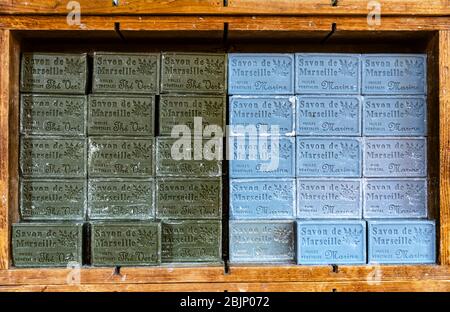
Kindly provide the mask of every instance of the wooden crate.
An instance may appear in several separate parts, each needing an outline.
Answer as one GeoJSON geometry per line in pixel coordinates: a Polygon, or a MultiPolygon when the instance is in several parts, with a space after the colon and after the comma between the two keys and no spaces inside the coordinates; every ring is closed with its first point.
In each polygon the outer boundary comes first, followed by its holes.
{"type": "Polygon", "coordinates": [[[271,1],[292,6],[291,14],[285,14],[280,5],[258,7],[260,15],[251,16],[253,1],[228,1],[228,7],[224,7],[221,1],[209,1],[214,6],[205,6],[203,1],[174,1],[185,5],[162,9],[152,4],[140,6],[129,0],[130,5],[111,14],[112,10],[94,5],[95,1],[86,1],[87,15],[82,15],[81,26],[67,26],[63,8],[59,5],[54,7],[61,15],[45,16],[58,1],[40,1],[41,7],[35,5],[23,6],[23,0],[0,0],[0,106],[0,291],[271,291],[450,291],[450,20],[445,16],[449,11],[445,1],[436,1],[429,5],[418,2],[400,12],[398,7],[391,6],[395,16],[383,16],[380,26],[369,26],[361,3],[366,1],[340,1],[346,9],[330,10],[329,1],[308,1],[316,4],[309,8],[291,1],[271,1]],[[21,51],[92,51],[96,50],[131,51],[187,50],[198,51],[253,51],[258,52],[281,51],[394,52],[422,52],[428,54],[429,179],[429,208],[438,225],[438,263],[434,265],[332,266],[306,266],[286,265],[276,266],[180,267],[105,268],[57,269],[15,269],[11,265],[10,225],[18,220],[18,151],[19,63],[21,51]],[[154,15],[138,15],[143,12],[164,14],[154,15]]]}

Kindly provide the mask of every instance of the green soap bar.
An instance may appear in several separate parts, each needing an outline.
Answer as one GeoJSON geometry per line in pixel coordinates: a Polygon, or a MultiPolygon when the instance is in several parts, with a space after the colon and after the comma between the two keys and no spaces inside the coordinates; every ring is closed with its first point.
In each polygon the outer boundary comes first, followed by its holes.
{"type": "Polygon", "coordinates": [[[211,136],[211,134],[204,131],[206,126],[213,125],[218,125],[224,132],[225,118],[226,114],[225,110],[226,106],[226,97],[222,96],[216,96],[194,95],[189,96],[183,95],[161,95],[160,102],[159,127],[161,136],[171,136],[172,128],[176,125],[184,125],[188,126],[194,136],[194,130],[194,117],[201,117],[201,120],[199,124],[202,130],[202,133],[198,133],[198,136],[211,136]]]}
{"type": "Polygon", "coordinates": [[[153,156],[154,142],[153,138],[138,139],[132,138],[106,137],[89,137],[88,167],[89,177],[151,177],[153,174],[153,156]]]}
{"type": "Polygon", "coordinates": [[[208,177],[221,176],[222,172],[222,164],[221,160],[216,160],[219,155],[223,160],[223,154],[222,137],[209,139],[196,138],[188,139],[183,146],[177,144],[181,142],[177,139],[159,137],[157,140],[156,165],[156,174],[163,177],[167,176],[208,177]],[[211,156],[212,160],[207,160],[205,156],[211,156]],[[174,159],[172,151],[177,152],[174,159]],[[200,160],[195,160],[197,155],[200,160]]]}
{"type": "Polygon", "coordinates": [[[158,219],[222,219],[222,182],[221,178],[205,178],[201,179],[197,178],[161,178],[157,180],[156,195],[157,202],[156,215],[158,219]]]}
{"type": "Polygon", "coordinates": [[[87,54],[43,53],[23,53],[21,64],[21,72],[20,91],[29,93],[33,92],[48,93],[71,94],[85,94],[86,90],[88,73],[87,54]]]}
{"type": "Polygon", "coordinates": [[[12,250],[14,266],[19,267],[73,267],[82,265],[82,223],[66,223],[18,223],[12,225],[12,250]]]}
{"type": "Polygon", "coordinates": [[[22,220],[83,220],[85,216],[86,198],[86,180],[54,180],[32,179],[22,179],[20,183],[20,209],[22,220]]]}
{"type": "Polygon", "coordinates": [[[161,260],[161,224],[157,222],[122,222],[118,223],[110,222],[96,222],[91,224],[90,232],[91,242],[91,262],[93,266],[133,266],[156,265],[160,264],[161,260]]]}
{"type": "Polygon", "coordinates": [[[221,94],[225,94],[227,90],[226,81],[227,75],[226,54],[214,53],[188,53],[170,52],[168,53],[162,53],[161,74],[161,93],[198,93],[221,94]]]}
{"type": "Polygon", "coordinates": [[[104,95],[89,95],[88,122],[88,135],[122,135],[145,136],[154,136],[154,118],[155,96],[151,95],[141,96],[126,96],[104,95]]]}
{"type": "Polygon", "coordinates": [[[93,93],[101,93],[158,94],[159,90],[160,53],[138,53],[94,52],[93,81],[93,93]]]}
{"type": "Polygon", "coordinates": [[[145,180],[131,179],[89,179],[88,186],[88,215],[91,220],[101,219],[132,220],[149,219],[154,217],[154,183],[152,179],[145,180]]]}
{"type": "Polygon", "coordinates": [[[207,220],[209,221],[201,221],[181,220],[179,221],[167,221],[162,223],[162,262],[168,263],[173,262],[220,262],[222,259],[222,245],[221,238],[222,236],[221,221],[207,220]]]}
{"type": "Polygon", "coordinates": [[[82,138],[43,137],[21,137],[20,152],[20,166],[23,177],[74,178],[86,176],[86,140],[82,138]]]}
{"type": "Polygon", "coordinates": [[[67,135],[72,136],[81,135],[85,135],[85,125],[87,101],[86,96],[68,95],[55,95],[33,94],[21,94],[21,133],[33,135],[67,135]]]}

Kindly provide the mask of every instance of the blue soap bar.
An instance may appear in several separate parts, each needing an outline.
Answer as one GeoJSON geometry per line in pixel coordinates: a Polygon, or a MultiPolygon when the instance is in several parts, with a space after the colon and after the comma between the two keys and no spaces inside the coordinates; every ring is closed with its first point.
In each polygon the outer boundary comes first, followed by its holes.
{"type": "Polygon", "coordinates": [[[326,219],[349,218],[362,218],[362,191],[360,179],[307,179],[303,178],[297,180],[297,218],[304,219],[326,219]]]}
{"type": "Polygon", "coordinates": [[[366,179],[363,183],[364,200],[363,213],[365,219],[372,218],[427,218],[427,183],[426,179],[366,179]]]}
{"type": "Polygon", "coordinates": [[[294,94],[294,54],[262,53],[230,53],[228,56],[228,94],[294,94]]]}
{"type": "Polygon", "coordinates": [[[368,222],[368,260],[370,264],[401,264],[424,263],[436,263],[436,242],[435,221],[427,220],[377,220],[368,222]]]}
{"type": "Polygon", "coordinates": [[[297,165],[297,177],[361,177],[361,143],[359,138],[313,138],[297,137],[297,165]]]}
{"type": "Polygon", "coordinates": [[[291,219],[295,217],[295,179],[230,179],[230,215],[231,219],[291,219]]]}
{"type": "Polygon", "coordinates": [[[364,145],[364,166],[363,173],[365,177],[426,177],[427,173],[426,150],[427,152],[426,139],[422,138],[401,138],[397,139],[377,138],[366,138],[364,145]]]}
{"type": "Polygon", "coordinates": [[[237,263],[293,263],[295,260],[295,233],[293,221],[230,221],[230,262],[237,263]]]}
{"type": "Polygon", "coordinates": [[[294,123],[295,97],[291,96],[230,96],[230,125],[231,135],[242,135],[247,134],[252,131],[256,131],[255,135],[259,134],[282,135],[294,135],[294,123]],[[279,129],[274,129],[275,125],[279,129]]]}
{"type": "Polygon", "coordinates": [[[299,94],[359,94],[360,90],[360,54],[342,54],[320,53],[297,53],[295,56],[295,71],[295,92],[299,94]]]}
{"type": "Polygon", "coordinates": [[[362,97],[358,96],[303,96],[297,96],[297,111],[296,115],[297,135],[331,135],[354,136],[360,136],[361,132],[361,105],[362,97]]]}
{"type": "Polygon", "coordinates": [[[363,131],[364,135],[369,136],[383,135],[390,136],[413,136],[411,135],[424,136],[427,134],[426,120],[427,112],[426,98],[423,96],[418,96],[414,97],[410,96],[364,96],[363,113],[363,131]]]}
{"type": "Polygon", "coordinates": [[[297,258],[298,264],[366,264],[366,221],[361,221],[341,220],[339,221],[324,220],[320,221],[297,221],[297,258]]]}
{"type": "Polygon", "coordinates": [[[266,177],[270,178],[277,177],[295,177],[295,139],[286,137],[274,137],[260,136],[258,137],[230,137],[231,142],[229,142],[230,178],[261,178],[266,177]]]}
{"type": "Polygon", "coordinates": [[[426,94],[426,54],[372,54],[370,55],[364,55],[362,61],[362,94],[426,94]]]}

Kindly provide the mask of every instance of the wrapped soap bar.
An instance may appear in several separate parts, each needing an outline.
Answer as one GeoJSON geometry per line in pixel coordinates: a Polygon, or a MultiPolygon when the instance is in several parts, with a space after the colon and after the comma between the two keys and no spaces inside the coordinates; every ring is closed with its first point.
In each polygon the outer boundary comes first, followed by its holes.
{"type": "Polygon", "coordinates": [[[148,94],[159,94],[160,53],[130,53],[108,52],[95,52],[93,64],[93,85],[92,87],[93,93],[148,94]]]}
{"type": "Polygon", "coordinates": [[[384,138],[366,138],[364,142],[364,166],[363,173],[365,177],[426,177],[427,173],[427,146],[425,138],[384,138]]]}
{"type": "Polygon", "coordinates": [[[258,134],[261,135],[295,135],[294,123],[295,103],[295,97],[291,96],[236,96],[230,96],[230,125],[231,135],[245,135],[251,129],[258,131],[254,135],[258,134]]]}
{"type": "Polygon", "coordinates": [[[362,216],[362,191],[360,179],[320,179],[302,178],[297,180],[297,218],[302,219],[360,219],[362,216]]]}
{"type": "Polygon", "coordinates": [[[312,137],[308,138],[304,137],[297,137],[297,177],[361,177],[361,143],[359,138],[336,138],[326,137],[328,138],[312,137]]]}
{"type": "Polygon", "coordinates": [[[21,106],[20,112],[21,116],[21,133],[28,135],[41,135],[72,136],[85,135],[85,127],[87,100],[86,96],[68,95],[23,94],[20,96],[21,106]]]}
{"type": "Polygon", "coordinates": [[[84,220],[85,216],[86,198],[86,180],[56,180],[34,179],[21,179],[20,184],[20,212],[22,220],[40,220],[44,221],[55,220],[84,220]]]}
{"type": "Polygon", "coordinates": [[[297,108],[296,121],[297,129],[296,133],[303,136],[316,135],[331,136],[335,135],[346,136],[361,136],[361,108],[362,97],[358,96],[311,96],[302,95],[297,97],[297,108]]]}
{"type": "Polygon", "coordinates": [[[391,94],[418,94],[423,95],[427,93],[426,80],[426,54],[367,54],[362,56],[362,94],[391,94]]]}
{"type": "Polygon", "coordinates": [[[158,222],[99,222],[92,222],[90,226],[91,252],[91,264],[94,266],[147,266],[160,264],[161,254],[161,224],[158,222]]]}
{"type": "Polygon", "coordinates": [[[312,220],[310,221],[297,221],[297,252],[298,264],[314,265],[333,264],[366,264],[366,222],[355,220],[312,220]]]}
{"type": "Polygon", "coordinates": [[[222,182],[221,178],[158,178],[156,186],[156,200],[157,204],[156,213],[156,217],[159,219],[222,219],[222,182]]]}
{"type": "Polygon", "coordinates": [[[230,179],[230,219],[291,219],[295,218],[295,191],[296,187],[294,179],[264,179],[230,179]]]}
{"type": "Polygon", "coordinates": [[[22,53],[21,70],[20,91],[28,93],[48,93],[71,94],[85,94],[86,90],[88,73],[87,54],[45,53],[34,53],[22,53]]]}
{"type": "Polygon", "coordinates": [[[153,179],[126,179],[112,178],[104,179],[89,179],[88,184],[88,216],[90,220],[110,219],[113,220],[138,220],[153,219],[155,215],[154,210],[154,192],[155,188],[153,179]]]}
{"type": "Polygon", "coordinates": [[[235,263],[293,263],[295,260],[295,233],[293,221],[240,221],[234,220],[230,222],[230,262],[235,263]]]}
{"type": "Polygon", "coordinates": [[[176,220],[171,221],[164,221],[162,224],[162,263],[193,262],[205,262],[218,263],[222,261],[222,232],[221,221],[209,220],[198,221],[190,220],[176,220]]]}
{"type": "Polygon", "coordinates": [[[100,135],[113,135],[150,136],[154,136],[154,126],[155,96],[151,95],[139,96],[126,95],[128,96],[108,95],[89,95],[88,124],[88,134],[93,136],[100,135]]]}
{"type": "Polygon", "coordinates": [[[230,53],[228,56],[228,93],[233,95],[238,94],[243,95],[252,94],[256,94],[260,95],[265,94],[294,94],[294,54],[266,53],[230,53]]]}
{"type": "Polygon", "coordinates": [[[359,94],[361,86],[360,77],[361,73],[360,54],[344,54],[322,53],[295,53],[295,92],[299,94],[359,94]]]}
{"type": "Polygon", "coordinates": [[[224,94],[227,92],[226,79],[227,75],[226,58],[226,54],[216,53],[195,53],[189,52],[185,53],[177,52],[167,52],[162,54],[161,65],[161,93],[171,93],[224,94]]]}
{"type": "Polygon", "coordinates": [[[20,147],[20,167],[22,176],[28,178],[81,178],[86,176],[86,140],[83,138],[44,137],[26,137],[22,136],[20,147]]]}
{"type": "Polygon", "coordinates": [[[68,223],[17,223],[12,225],[12,252],[13,262],[15,267],[55,267],[82,266],[82,229],[83,225],[80,223],[68,223]]]}
{"type": "Polygon", "coordinates": [[[368,222],[368,256],[369,264],[405,264],[436,263],[436,237],[435,222],[428,220],[376,220],[368,222]]]}

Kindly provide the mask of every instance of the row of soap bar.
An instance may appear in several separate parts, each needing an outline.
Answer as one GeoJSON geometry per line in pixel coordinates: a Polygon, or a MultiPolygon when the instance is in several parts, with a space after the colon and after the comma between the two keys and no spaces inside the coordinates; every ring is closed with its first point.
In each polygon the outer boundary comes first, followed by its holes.
{"type": "Polygon", "coordinates": [[[291,263],[295,261],[299,264],[311,265],[328,264],[367,264],[435,263],[436,259],[435,222],[426,220],[413,221],[409,220],[384,220],[368,221],[368,231],[366,236],[366,222],[349,220],[335,221],[314,220],[316,221],[297,221],[295,227],[295,222],[289,221],[230,221],[230,261],[234,263],[291,263]]]}
{"type": "Polygon", "coordinates": [[[131,220],[160,219],[222,219],[222,183],[221,178],[188,178],[126,179],[98,179],[80,180],[76,179],[68,180],[58,180],[22,179],[20,185],[20,210],[22,220],[84,220],[86,216],[90,220],[131,220]]]}
{"type": "Polygon", "coordinates": [[[299,179],[230,179],[230,219],[292,219],[296,218],[303,219],[359,219],[363,217],[367,219],[382,218],[427,218],[427,179],[320,179],[303,178],[299,179]]]}
{"type": "Polygon", "coordinates": [[[249,134],[252,130],[258,134],[305,135],[331,136],[335,135],[346,136],[376,136],[380,135],[393,136],[426,136],[427,132],[426,117],[426,98],[422,96],[375,96],[311,95],[294,96],[230,96],[230,135],[238,135],[249,134]],[[273,126],[278,126],[278,133],[274,133],[273,126]]]}
{"type": "MultiPolygon", "coordinates": [[[[86,173],[90,177],[121,177],[142,178],[156,176],[222,176],[222,166],[220,160],[194,159],[195,149],[190,146],[184,146],[184,151],[189,154],[190,158],[183,154],[186,158],[178,160],[172,158],[172,147],[177,139],[159,137],[158,139],[150,138],[108,137],[73,138],[60,137],[22,137],[20,149],[20,167],[23,178],[75,178],[86,177],[86,173]]],[[[214,143],[210,149],[217,155],[222,155],[222,138],[217,139],[211,139],[214,143]]],[[[202,148],[204,144],[200,137],[200,145],[202,148]]],[[[194,144],[188,140],[187,144],[194,144]]]]}
{"type": "Polygon", "coordinates": [[[13,224],[12,232],[13,259],[15,267],[48,267],[81,265],[85,263],[84,259],[90,258],[90,264],[94,266],[126,266],[157,265],[161,263],[198,262],[220,263],[222,260],[221,221],[174,221],[154,222],[150,221],[134,222],[104,222],[87,223],[84,232],[82,223],[23,223],[13,224]],[[86,231],[89,235],[83,235],[86,231]]]}
{"type": "MultiPolygon", "coordinates": [[[[227,89],[226,84],[226,55],[218,53],[183,53],[179,52],[155,53],[145,53],[95,52],[93,56],[92,93],[150,94],[169,93],[192,93],[225,94],[227,89]]],[[[85,94],[88,90],[88,82],[90,78],[89,63],[87,54],[24,53],[22,58],[20,91],[27,93],[35,92],[42,93],[77,94],[85,94]]]]}
{"type": "Polygon", "coordinates": [[[374,138],[338,137],[265,137],[261,136],[257,138],[241,137],[234,137],[233,142],[229,144],[230,162],[230,177],[235,178],[310,177],[427,177],[427,146],[425,138],[398,138],[378,137],[374,138]]]}
{"type": "Polygon", "coordinates": [[[158,118],[159,130],[159,136],[170,136],[174,125],[187,125],[192,132],[194,117],[201,116],[203,125],[216,125],[224,129],[225,119],[226,100],[224,96],[202,95],[161,95],[159,101],[159,108],[157,109],[154,95],[106,95],[92,94],[88,96],[80,95],[21,94],[21,134],[33,135],[81,136],[85,135],[94,136],[102,135],[141,136],[155,136],[155,118],[158,118]],[[155,117],[155,111],[160,113],[155,117]]]}
{"type": "Polygon", "coordinates": [[[272,54],[258,53],[230,53],[228,57],[228,94],[235,94],[339,94],[418,94],[422,95],[426,93],[426,55],[420,54],[343,54],[321,53],[272,54]]]}

